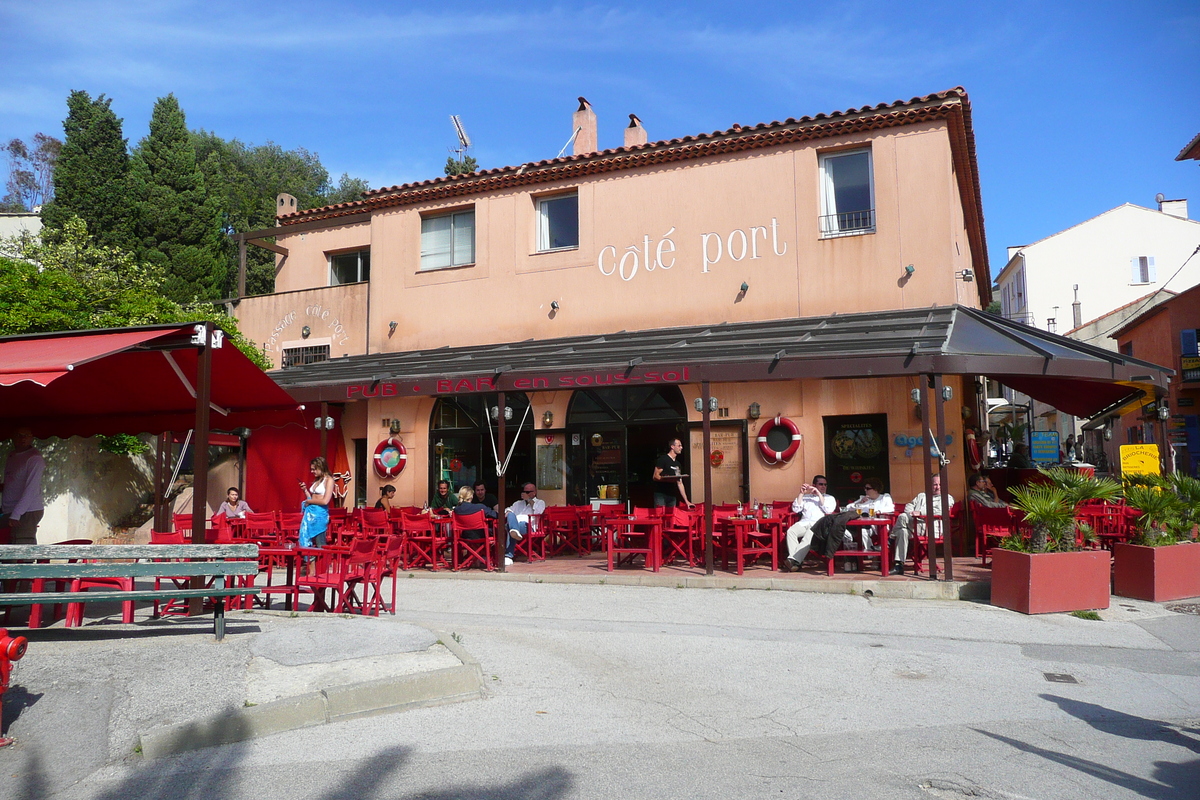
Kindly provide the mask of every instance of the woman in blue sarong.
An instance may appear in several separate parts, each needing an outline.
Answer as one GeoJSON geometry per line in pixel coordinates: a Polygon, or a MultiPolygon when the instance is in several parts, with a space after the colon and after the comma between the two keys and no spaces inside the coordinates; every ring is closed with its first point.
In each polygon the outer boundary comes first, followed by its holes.
{"type": "MultiPolygon", "coordinates": [[[[305,492],[306,498],[302,504],[303,515],[298,537],[300,547],[323,547],[326,543],[326,537],[329,520],[328,505],[333,496],[332,481],[325,457],[316,457],[310,463],[310,470],[314,479],[311,485],[307,485],[301,480],[300,485],[305,492]]],[[[314,562],[307,558],[305,569],[308,575],[313,575],[314,562]]]]}

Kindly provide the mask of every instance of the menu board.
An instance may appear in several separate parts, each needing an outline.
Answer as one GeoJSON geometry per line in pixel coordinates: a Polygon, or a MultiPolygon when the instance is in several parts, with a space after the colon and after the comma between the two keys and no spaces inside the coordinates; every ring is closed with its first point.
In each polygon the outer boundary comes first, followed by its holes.
{"type": "Polygon", "coordinates": [[[1059,463],[1059,433],[1055,431],[1035,431],[1030,433],[1031,439],[1030,457],[1036,463],[1059,463]]]}
{"type": "Polygon", "coordinates": [[[889,482],[889,468],[887,422],[887,414],[824,416],[825,440],[825,473],[829,481],[829,490],[840,503],[851,502],[863,494],[862,483],[868,478],[874,477],[884,482],[886,492],[889,482]]]}
{"type": "Polygon", "coordinates": [[[537,486],[541,489],[548,489],[557,490],[563,488],[564,465],[564,451],[562,443],[543,444],[539,443],[536,448],[537,486]]]}

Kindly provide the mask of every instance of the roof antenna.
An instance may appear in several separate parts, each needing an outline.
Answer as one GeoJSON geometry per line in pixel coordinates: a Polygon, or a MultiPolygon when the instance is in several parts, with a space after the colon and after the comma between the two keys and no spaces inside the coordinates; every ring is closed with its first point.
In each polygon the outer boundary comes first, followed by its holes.
{"type": "Polygon", "coordinates": [[[459,144],[459,148],[451,148],[451,152],[455,154],[455,159],[460,165],[464,163],[465,156],[472,143],[461,121],[459,115],[451,115],[450,119],[455,129],[459,144]]]}
{"type": "Polygon", "coordinates": [[[565,152],[572,144],[582,129],[582,126],[577,126],[567,141],[557,154],[556,158],[561,158],[565,152]]]}

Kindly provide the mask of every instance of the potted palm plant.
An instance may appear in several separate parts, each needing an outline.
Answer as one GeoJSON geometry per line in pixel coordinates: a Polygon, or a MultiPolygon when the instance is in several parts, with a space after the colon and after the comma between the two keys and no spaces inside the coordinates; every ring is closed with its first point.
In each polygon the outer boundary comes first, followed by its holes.
{"type": "Polygon", "coordinates": [[[1091,530],[1076,521],[1077,506],[1085,500],[1112,499],[1120,494],[1121,485],[1110,479],[1094,477],[1063,468],[1040,469],[1044,482],[1012,488],[1013,507],[1022,514],[1030,532],[1028,538],[1019,533],[1003,540],[993,552],[991,604],[1029,614],[1095,609],[1109,607],[1110,557],[1107,551],[1082,549],[1081,545],[1091,538],[1091,530]]]}
{"type": "Polygon", "coordinates": [[[1125,488],[1127,504],[1141,511],[1136,521],[1137,532],[1131,542],[1114,544],[1114,593],[1120,596],[1157,602],[1200,596],[1200,546],[1194,546],[1197,524],[1200,520],[1200,481],[1179,473],[1168,476],[1139,476],[1125,488]]]}

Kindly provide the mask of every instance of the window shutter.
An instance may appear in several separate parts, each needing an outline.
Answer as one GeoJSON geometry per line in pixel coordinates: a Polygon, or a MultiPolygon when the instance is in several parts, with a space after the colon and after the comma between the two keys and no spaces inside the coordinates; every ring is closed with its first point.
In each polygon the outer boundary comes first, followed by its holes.
{"type": "Polygon", "coordinates": [[[1197,329],[1186,329],[1181,331],[1181,355],[1194,357],[1200,354],[1198,350],[1197,329]]]}
{"type": "Polygon", "coordinates": [[[1155,258],[1151,256],[1152,257],[1147,257],[1147,272],[1148,282],[1152,283],[1156,283],[1156,277],[1155,258]]]}
{"type": "Polygon", "coordinates": [[[1130,261],[1131,269],[1131,274],[1130,283],[1140,283],[1140,266],[1138,256],[1133,256],[1130,261]]]}

